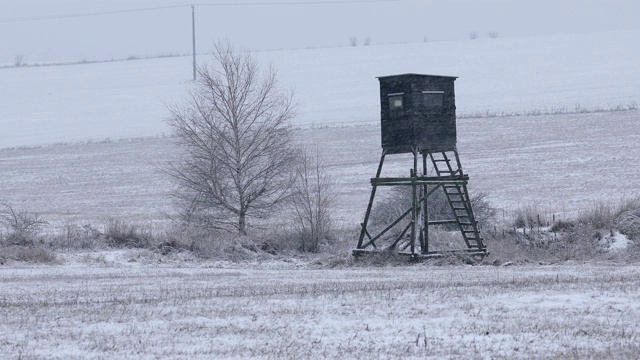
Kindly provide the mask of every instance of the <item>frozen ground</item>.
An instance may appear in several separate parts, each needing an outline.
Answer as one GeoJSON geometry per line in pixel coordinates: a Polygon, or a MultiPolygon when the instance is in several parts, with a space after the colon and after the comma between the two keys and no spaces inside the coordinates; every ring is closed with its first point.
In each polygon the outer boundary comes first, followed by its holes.
{"type": "Polygon", "coordinates": [[[103,256],[86,254],[83,259],[65,266],[17,267],[1,270],[0,279],[0,350],[3,358],[40,359],[110,359],[315,358],[357,358],[564,359],[631,359],[640,357],[640,270],[637,266],[592,264],[572,264],[567,266],[471,267],[464,266],[442,267],[421,265],[393,268],[353,268],[337,270],[317,270],[284,263],[257,266],[180,262],[162,265],[131,252],[129,262],[113,262],[103,256]]]}
{"type": "MultiPolygon", "coordinates": [[[[616,202],[622,198],[640,195],[640,146],[639,110],[623,112],[475,119],[458,119],[459,150],[464,170],[471,176],[470,190],[486,192],[491,202],[508,216],[512,210],[522,207],[532,207],[542,215],[554,213],[559,216],[570,216],[601,201],[616,202]]],[[[167,213],[172,213],[171,186],[161,168],[176,156],[169,138],[148,138],[0,150],[0,198],[39,213],[57,225],[69,222],[98,224],[112,217],[148,223],[162,221],[167,213]]],[[[355,228],[362,219],[370,192],[369,179],[374,175],[381,152],[379,128],[373,124],[356,126],[315,128],[299,130],[299,139],[320,149],[339,189],[335,213],[340,224],[355,228]]],[[[412,160],[402,156],[388,156],[383,175],[407,175],[412,160]]]]}

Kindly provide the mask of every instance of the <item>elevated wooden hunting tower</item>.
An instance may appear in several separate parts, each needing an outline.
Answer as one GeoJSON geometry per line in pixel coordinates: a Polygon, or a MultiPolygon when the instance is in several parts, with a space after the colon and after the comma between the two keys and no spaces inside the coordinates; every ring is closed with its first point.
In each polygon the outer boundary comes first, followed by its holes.
{"type": "Polygon", "coordinates": [[[449,252],[485,256],[486,249],[479,232],[467,190],[468,175],[463,174],[456,146],[456,123],[454,82],[458,77],[414,74],[399,75],[378,77],[380,84],[382,154],[375,178],[371,179],[372,189],[370,199],[362,226],[357,248],[352,251],[355,256],[382,250],[397,250],[400,254],[409,255],[414,258],[441,256],[449,252]],[[372,235],[368,227],[373,204],[378,186],[411,186],[412,202],[407,210],[383,229],[372,235]],[[430,249],[428,226],[454,226],[460,230],[465,247],[460,249],[430,249]],[[409,177],[380,178],[385,155],[413,153],[413,165],[409,172],[409,177]],[[451,209],[450,219],[436,219],[429,216],[429,197],[442,191],[451,209]],[[419,154],[422,159],[420,173],[418,165],[419,154]]]}

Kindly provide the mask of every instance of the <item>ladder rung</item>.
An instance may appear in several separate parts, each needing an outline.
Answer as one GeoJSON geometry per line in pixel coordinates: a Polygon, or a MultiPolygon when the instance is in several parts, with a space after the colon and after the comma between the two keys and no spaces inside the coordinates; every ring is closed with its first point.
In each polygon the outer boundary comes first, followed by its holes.
{"type": "Polygon", "coordinates": [[[444,159],[433,159],[434,162],[450,162],[450,159],[446,158],[444,159]]]}

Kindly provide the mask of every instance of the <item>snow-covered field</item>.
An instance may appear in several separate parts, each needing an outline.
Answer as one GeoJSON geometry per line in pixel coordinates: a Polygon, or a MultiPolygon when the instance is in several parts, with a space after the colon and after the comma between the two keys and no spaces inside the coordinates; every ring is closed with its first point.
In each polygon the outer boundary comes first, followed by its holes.
{"type": "MultiPolygon", "coordinates": [[[[457,75],[456,89],[458,114],[491,113],[510,113],[602,108],[632,104],[640,100],[640,72],[636,71],[640,50],[637,31],[539,37],[494,39],[263,52],[255,53],[261,63],[273,63],[279,70],[284,87],[295,87],[301,113],[294,125],[301,127],[300,140],[321,148],[341,189],[337,218],[347,226],[359,222],[369,191],[368,179],[373,175],[380,154],[377,75],[411,72],[457,75]]],[[[58,224],[70,221],[102,221],[110,217],[153,222],[171,212],[170,187],[160,169],[174,156],[163,120],[167,113],[163,103],[179,100],[190,80],[190,58],[163,58],[131,61],[75,65],[0,69],[0,198],[42,214],[58,224]]],[[[638,111],[579,114],[503,117],[479,119],[459,118],[459,147],[465,171],[471,175],[472,190],[487,192],[496,206],[507,211],[521,206],[538,207],[541,213],[571,213],[602,199],[616,200],[635,195],[639,184],[638,111]]],[[[394,175],[407,173],[408,162],[389,158],[385,168],[394,175]]]]}
{"type": "MultiPolygon", "coordinates": [[[[617,32],[523,38],[507,38],[318,49],[272,51],[255,53],[261,64],[272,64],[278,69],[284,88],[294,88],[300,107],[298,125],[347,123],[354,122],[377,123],[379,119],[379,87],[375,77],[409,72],[460,76],[456,83],[456,103],[459,115],[490,112],[498,113],[525,112],[537,110],[572,109],[578,105],[585,108],[617,106],[640,101],[640,75],[637,64],[640,53],[640,31],[617,32]]],[[[191,77],[191,59],[187,57],[168,58],[62,66],[0,69],[0,148],[77,141],[112,139],[159,135],[168,132],[163,120],[167,113],[164,104],[180,100],[191,77]]],[[[207,56],[200,56],[200,61],[207,61],[207,56]]]]}
{"type": "MultiPolygon", "coordinates": [[[[511,211],[523,207],[535,208],[541,215],[554,213],[560,216],[570,216],[601,201],[617,201],[639,195],[640,183],[640,125],[640,111],[458,120],[459,148],[464,170],[470,175],[472,191],[486,192],[490,201],[509,216],[511,211]]],[[[171,186],[161,169],[174,155],[170,138],[160,137],[0,150],[0,162],[3,174],[0,178],[0,198],[39,213],[57,225],[73,222],[80,225],[101,223],[111,217],[148,223],[165,220],[165,214],[173,212],[170,194],[171,186]]],[[[320,149],[339,189],[335,213],[341,225],[355,228],[362,219],[370,191],[369,179],[374,175],[380,155],[379,127],[372,125],[329,127],[299,130],[299,137],[303,142],[314,144],[320,149]]],[[[407,174],[412,161],[402,156],[388,156],[383,173],[392,176],[407,174]]]]}
{"type": "Polygon", "coordinates": [[[578,264],[570,266],[469,267],[439,267],[418,265],[408,268],[354,268],[339,270],[296,269],[294,264],[273,269],[269,265],[214,268],[204,264],[139,265],[146,258],[129,253],[131,263],[113,263],[103,257],[86,255],[78,264],[61,267],[12,268],[2,270],[0,278],[0,350],[3,358],[40,359],[44,358],[75,359],[219,359],[268,358],[272,359],[401,358],[520,359],[631,359],[640,357],[640,303],[638,299],[640,272],[637,266],[578,264]]]}
{"type": "MultiPolygon", "coordinates": [[[[636,71],[640,48],[636,31],[524,38],[512,38],[261,52],[255,54],[262,64],[272,63],[279,69],[283,86],[295,88],[301,111],[294,125],[302,127],[300,140],[321,147],[341,189],[338,218],[347,224],[357,222],[369,191],[368,178],[373,175],[379,156],[378,84],[374,76],[408,72],[456,75],[457,114],[496,113],[517,113],[598,108],[603,109],[640,102],[640,72],[636,71]]],[[[168,114],[163,104],[180,100],[190,79],[190,58],[180,57],[91,64],[0,69],[0,150],[0,198],[39,212],[57,222],[124,217],[142,221],[157,220],[171,210],[170,187],[160,170],[173,155],[163,118],[168,114]]],[[[465,170],[471,175],[473,190],[487,192],[496,206],[507,210],[525,206],[540,207],[541,212],[570,213],[601,199],[617,199],[634,195],[640,180],[638,173],[638,111],[615,113],[475,119],[459,118],[459,146],[465,170]]],[[[389,160],[386,167],[393,175],[404,174],[407,166],[403,160],[389,160]]]]}

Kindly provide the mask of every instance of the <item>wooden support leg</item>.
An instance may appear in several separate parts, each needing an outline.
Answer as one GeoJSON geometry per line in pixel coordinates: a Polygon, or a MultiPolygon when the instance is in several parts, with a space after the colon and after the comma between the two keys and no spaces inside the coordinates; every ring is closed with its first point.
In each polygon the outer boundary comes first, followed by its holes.
{"type": "MultiPolygon", "coordinates": [[[[422,237],[423,237],[421,251],[423,254],[427,254],[429,250],[429,243],[428,220],[429,216],[428,209],[428,185],[424,184],[423,187],[423,196],[424,198],[422,202],[423,214],[422,237]]],[[[427,176],[427,154],[423,152],[422,156],[423,168],[422,176],[427,176]]]]}
{"type": "MultiPolygon", "coordinates": [[[[376,192],[378,186],[373,185],[369,201],[365,215],[364,221],[361,225],[361,231],[358,242],[357,249],[361,249],[363,244],[364,238],[367,233],[367,228],[368,222],[376,192]]],[[[376,174],[376,178],[379,178],[380,176],[386,154],[386,150],[383,150],[379,164],[376,174]]]]}
{"type": "MultiPolygon", "coordinates": [[[[411,248],[410,250],[412,254],[416,254],[416,250],[415,246],[417,241],[416,241],[420,236],[420,230],[421,224],[418,224],[418,217],[419,209],[417,189],[417,185],[412,181],[412,217],[411,221],[412,225],[411,230],[411,248]]],[[[410,177],[414,179],[417,177],[417,158],[419,150],[417,147],[412,148],[413,158],[413,167],[410,172],[410,177]]]]}

